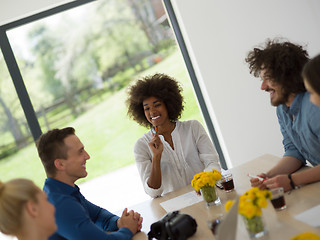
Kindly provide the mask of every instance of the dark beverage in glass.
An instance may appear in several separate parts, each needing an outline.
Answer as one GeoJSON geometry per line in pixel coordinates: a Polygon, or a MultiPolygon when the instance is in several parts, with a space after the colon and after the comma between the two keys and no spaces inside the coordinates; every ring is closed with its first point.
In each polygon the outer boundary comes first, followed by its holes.
{"type": "Polygon", "coordinates": [[[286,205],[284,195],[284,191],[282,187],[277,188],[271,189],[270,190],[272,197],[271,202],[274,208],[278,211],[282,210],[286,208],[286,205]]]}
{"type": "Polygon", "coordinates": [[[284,196],[280,196],[280,197],[272,199],[271,202],[273,206],[276,210],[281,210],[285,208],[286,208],[286,206],[284,196]]]}
{"type": "Polygon", "coordinates": [[[226,191],[232,191],[234,188],[234,184],[233,179],[228,179],[226,180],[221,183],[223,187],[226,191]]]}
{"type": "Polygon", "coordinates": [[[234,184],[233,177],[231,173],[227,173],[227,174],[222,175],[221,182],[221,184],[226,192],[229,192],[234,190],[234,184]]]}

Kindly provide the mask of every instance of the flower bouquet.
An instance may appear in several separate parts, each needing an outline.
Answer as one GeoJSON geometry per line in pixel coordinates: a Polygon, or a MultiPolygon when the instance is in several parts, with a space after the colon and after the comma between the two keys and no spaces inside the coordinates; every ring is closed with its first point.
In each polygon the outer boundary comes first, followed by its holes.
{"type": "Polygon", "coordinates": [[[192,181],[191,180],[191,184],[197,192],[200,192],[203,197],[204,200],[208,206],[219,203],[219,200],[216,193],[215,189],[215,185],[217,180],[221,179],[221,174],[218,170],[212,169],[212,172],[201,172],[197,174],[195,174],[192,181]]]}
{"type": "MultiPolygon", "coordinates": [[[[265,235],[266,232],[262,218],[262,211],[261,209],[266,207],[268,203],[267,199],[271,199],[271,195],[270,191],[266,190],[261,190],[255,187],[246,192],[240,196],[239,203],[238,211],[240,215],[242,215],[245,224],[251,238],[256,238],[265,235]]],[[[225,206],[225,211],[229,211],[234,202],[230,199],[225,206]]]]}
{"type": "Polygon", "coordinates": [[[306,232],[299,234],[289,240],[320,240],[320,236],[317,235],[311,232],[306,232]]]}

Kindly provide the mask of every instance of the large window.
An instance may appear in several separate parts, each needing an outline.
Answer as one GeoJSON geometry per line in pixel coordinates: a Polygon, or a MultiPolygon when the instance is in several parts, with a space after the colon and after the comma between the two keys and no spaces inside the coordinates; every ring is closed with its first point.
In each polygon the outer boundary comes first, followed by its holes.
{"type": "MultiPolygon", "coordinates": [[[[139,126],[126,116],[126,86],[139,77],[160,72],[173,76],[183,84],[186,103],[183,119],[196,119],[203,122],[183,60],[177,47],[160,0],[102,0],[89,3],[20,25],[6,31],[11,46],[25,86],[29,95],[36,118],[42,132],[55,128],[73,126],[92,158],[87,165],[89,174],[87,180],[134,162],[132,151],[135,141],[147,130],[139,126]]],[[[4,63],[1,58],[0,82],[2,86],[0,100],[2,145],[3,149],[0,156],[0,172],[1,180],[7,180],[16,177],[26,177],[35,181],[41,187],[45,176],[43,168],[37,155],[33,140],[36,136],[32,127],[30,131],[4,63]]]]}
{"type": "Polygon", "coordinates": [[[15,176],[17,172],[22,173],[20,176],[31,178],[36,178],[43,179],[44,175],[44,171],[32,171],[41,167],[42,167],[40,162],[34,157],[36,154],[36,149],[28,146],[33,145],[33,139],[30,133],[30,131],[18,97],[4,61],[2,53],[0,56],[0,120],[0,172],[0,180],[6,180],[8,175],[11,178],[15,176]]]}

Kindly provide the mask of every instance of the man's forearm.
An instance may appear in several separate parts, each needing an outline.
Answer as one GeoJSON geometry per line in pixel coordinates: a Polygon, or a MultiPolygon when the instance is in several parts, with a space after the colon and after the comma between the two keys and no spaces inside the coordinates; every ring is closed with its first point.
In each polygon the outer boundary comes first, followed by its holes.
{"type": "Polygon", "coordinates": [[[278,163],[278,164],[267,172],[267,176],[268,178],[276,176],[276,175],[293,173],[294,172],[298,170],[303,165],[301,161],[298,159],[294,157],[288,156],[284,156],[278,163]]]}
{"type": "Polygon", "coordinates": [[[302,185],[318,181],[320,181],[320,165],[317,166],[303,171],[301,171],[297,172],[291,175],[293,183],[297,186],[298,185],[302,185]]]}

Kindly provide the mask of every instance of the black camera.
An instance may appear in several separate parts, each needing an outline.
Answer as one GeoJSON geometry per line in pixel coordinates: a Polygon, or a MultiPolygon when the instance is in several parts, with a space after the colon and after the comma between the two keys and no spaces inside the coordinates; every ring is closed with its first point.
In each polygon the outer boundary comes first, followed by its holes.
{"type": "Polygon", "coordinates": [[[175,211],[166,214],[165,216],[158,221],[154,223],[150,226],[150,231],[148,234],[148,239],[150,240],[154,238],[161,240],[185,240],[196,232],[197,224],[194,218],[189,215],[185,214],[180,214],[179,211],[175,211]]]}

